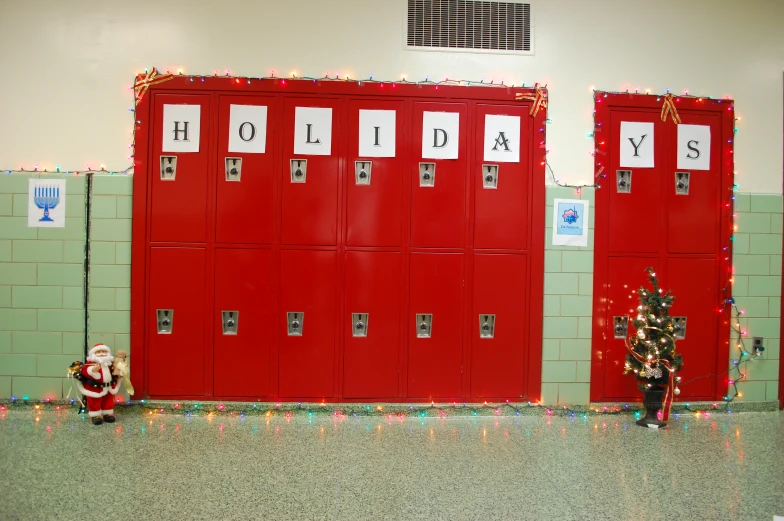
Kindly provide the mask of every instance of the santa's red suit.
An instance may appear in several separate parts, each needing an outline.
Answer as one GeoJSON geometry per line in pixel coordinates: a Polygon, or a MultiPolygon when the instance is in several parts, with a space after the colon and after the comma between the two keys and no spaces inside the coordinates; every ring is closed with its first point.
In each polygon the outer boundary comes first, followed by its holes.
{"type": "Polygon", "coordinates": [[[84,380],[76,382],[78,388],[87,398],[88,416],[95,419],[103,416],[104,421],[111,422],[115,421],[113,407],[114,397],[119,390],[120,378],[112,375],[112,363],[113,359],[109,347],[102,344],[96,344],[89,352],[86,364],[80,369],[84,380]],[[101,357],[96,356],[96,351],[105,350],[109,355],[101,357]]]}

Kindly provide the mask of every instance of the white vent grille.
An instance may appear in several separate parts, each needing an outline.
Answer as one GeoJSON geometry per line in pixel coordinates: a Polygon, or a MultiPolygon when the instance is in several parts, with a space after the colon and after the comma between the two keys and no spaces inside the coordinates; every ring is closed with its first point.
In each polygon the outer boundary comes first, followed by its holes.
{"type": "Polygon", "coordinates": [[[472,0],[408,0],[407,46],[418,48],[475,49],[494,51],[531,52],[531,5],[527,3],[472,0]]]}

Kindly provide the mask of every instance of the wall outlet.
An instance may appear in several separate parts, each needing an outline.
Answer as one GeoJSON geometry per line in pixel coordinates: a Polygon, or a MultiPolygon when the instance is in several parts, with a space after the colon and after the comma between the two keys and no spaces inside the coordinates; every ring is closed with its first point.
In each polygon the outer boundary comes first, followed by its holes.
{"type": "Polygon", "coordinates": [[[763,346],[763,337],[753,337],[753,344],[754,348],[758,348],[763,346]]]}

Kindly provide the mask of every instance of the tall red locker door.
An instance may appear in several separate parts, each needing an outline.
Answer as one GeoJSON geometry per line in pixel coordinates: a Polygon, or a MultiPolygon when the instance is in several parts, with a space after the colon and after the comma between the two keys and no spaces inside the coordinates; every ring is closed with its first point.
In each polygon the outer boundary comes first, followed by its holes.
{"type": "Polygon", "coordinates": [[[205,267],[206,256],[204,248],[152,247],[149,255],[148,320],[148,366],[149,395],[154,396],[199,396],[204,394],[205,368],[205,294],[206,290],[205,267]]]}
{"type": "Polygon", "coordinates": [[[715,254],[719,249],[720,234],[721,178],[721,116],[716,113],[699,113],[680,111],[682,123],[672,128],[669,141],[670,165],[666,172],[667,208],[667,240],[669,253],[688,253],[715,254]]]}
{"type": "Polygon", "coordinates": [[[284,105],[283,142],[283,161],[281,173],[282,192],[281,243],[288,245],[335,245],[337,241],[340,137],[338,110],[340,100],[327,98],[286,98],[284,105]]]}
{"type": "Polygon", "coordinates": [[[349,146],[347,192],[346,241],[347,246],[401,246],[402,222],[403,178],[402,172],[404,143],[403,130],[403,101],[352,100],[349,105],[349,146]]]}
{"type": "Polygon", "coordinates": [[[531,193],[532,171],[529,149],[531,119],[525,107],[506,105],[478,105],[476,109],[476,123],[477,127],[474,163],[470,174],[474,177],[474,203],[475,207],[474,248],[525,249],[530,228],[528,220],[531,193]]]}
{"type": "Polygon", "coordinates": [[[498,399],[520,399],[524,394],[525,376],[524,372],[529,343],[527,337],[527,257],[521,254],[516,255],[476,254],[474,258],[473,295],[472,333],[471,376],[471,398],[477,400],[498,399]]]}
{"type": "Polygon", "coordinates": [[[464,246],[466,208],[467,130],[467,106],[462,103],[438,103],[416,102],[413,109],[412,153],[414,159],[411,176],[411,245],[415,247],[449,247],[458,248],[464,246]]]}
{"type": "Polygon", "coordinates": [[[219,397],[244,397],[250,398],[270,396],[270,348],[274,341],[270,283],[271,261],[271,251],[266,249],[219,249],[215,249],[215,297],[213,313],[214,334],[213,349],[213,374],[214,396],[219,397]],[[242,374],[252,367],[252,377],[242,374]]]}
{"type": "Polygon", "coordinates": [[[346,255],[346,287],[344,325],[343,397],[350,398],[388,399],[397,397],[398,391],[400,322],[401,266],[401,254],[396,252],[368,252],[348,251],[346,255]]]}
{"type": "Polygon", "coordinates": [[[284,398],[327,398],[333,396],[335,345],[336,251],[325,251],[282,250],[281,263],[279,323],[279,395],[284,398]]]}
{"type": "Polygon", "coordinates": [[[221,96],[219,106],[219,126],[216,201],[216,217],[215,240],[220,243],[271,243],[274,206],[273,199],[274,136],[276,129],[274,97],[266,96],[221,96]]]}
{"type": "Polygon", "coordinates": [[[664,291],[671,290],[675,299],[669,312],[675,328],[676,350],[683,356],[684,366],[678,374],[682,379],[681,394],[675,398],[680,401],[701,399],[712,400],[717,398],[717,377],[702,378],[689,383],[692,379],[711,374],[720,373],[727,369],[724,363],[717,360],[717,355],[721,347],[725,347],[726,338],[717,338],[720,317],[725,316],[717,311],[724,306],[718,301],[720,290],[718,283],[718,261],[708,258],[686,258],[670,257],[667,262],[667,275],[665,280],[660,281],[660,285],[664,291]]]}
{"type": "Polygon", "coordinates": [[[463,319],[463,277],[464,255],[440,253],[412,253],[410,261],[410,281],[408,315],[409,327],[408,378],[407,396],[412,399],[435,400],[454,400],[463,396],[461,391],[463,319]]]}
{"type": "Polygon", "coordinates": [[[206,242],[208,181],[209,175],[210,95],[168,95],[156,94],[154,98],[154,121],[151,175],[150,240],[154,242],[206,242]]]}
{"type": "Polygon", "coordinates": [[[650,253],[658,252],[660,247],[661,228],[657,202],[662,200],[665,183],[663,179],[668,170],[667,139],[669,126],[661,122],[660,111],[631,110],[613,108],[610,112],[610,148],[613,152],[608,160],[607,183],[609,190],[607,243],[609,252],[650,253]],[[645,240],[639,239],[644,229],[645,240]]]}
{"type": "Polygon", "coordinates": [[[639,298],[637,291],[641,286],[649,287],[647,268],[652,267],[657,271],[659,262],[658,258],[632,257],[608,257],[607,262],[607,310],[604,319],[603,338],[593,338],[594,351],[603,351],[602,359],[604,366],[603,381],[592,382],[592,385],[603,386],[604,390],[603,395],[605,400],[619,401],[638,400],[641,396],[637,386],[637,381],[632,374],[623,375],[627,352],[626,341],[629,334],[636,333],[633,325],[639,304],[639,298]]]}

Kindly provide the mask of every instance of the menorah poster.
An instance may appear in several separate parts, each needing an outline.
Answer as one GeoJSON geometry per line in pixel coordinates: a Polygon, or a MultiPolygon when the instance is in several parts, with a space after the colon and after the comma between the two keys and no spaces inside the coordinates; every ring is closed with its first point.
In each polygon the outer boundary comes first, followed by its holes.
{"type": "Polygon", "coordinates": [[[588,237],[588,224],[589,208],[588,201],[583,200],[561,199],[554,199],[552,245],[579,246],[587,247],[588,237]]]}
{"type": "Polygon", "coordinates": [[[66,184],[66,179],[42,179],[29,179],[28,212],[28,227],[65,227],[66,184]]]}

